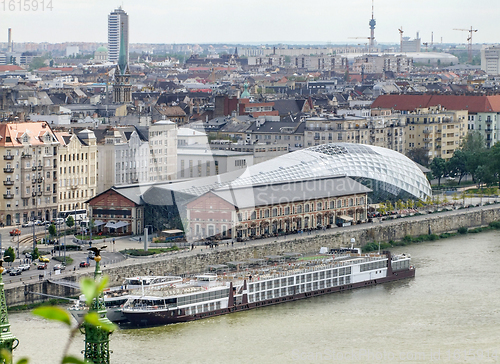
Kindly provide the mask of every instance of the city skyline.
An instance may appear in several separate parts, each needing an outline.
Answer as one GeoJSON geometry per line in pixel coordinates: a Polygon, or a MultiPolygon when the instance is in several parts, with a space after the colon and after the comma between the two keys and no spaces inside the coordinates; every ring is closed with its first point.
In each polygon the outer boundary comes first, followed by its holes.
{"type": "MultiPolygon", "coordinates": [[[[178,4],[170,8],[158,0],[138,3],[124,1],[120,4],[110,1],[71,2],[67,0],[52,1],[52,11],[11,11],[1,8],[2,24],[0,28],[0,42],[7,42],[7,28],[13,28],[13,42],[49,42],[53,43],[72,42],[107,42],[107,15],[120,5],[130,15],[130,43],[316,43],[367,43],[370,32],[368,23],[371,17],[371,0],[355,0],[348,3],[319,0],[312,4],[289,2],[256,0],[249,3],[236,3],[225,0],[216,0],[208,5],[200,0],[178,4]],[[320,21],[324,13],[330,15],[320,21]]],[[[474,27],[479,30],[473,37],[474,43],[496,43],[497,26],[495,15],[500,9],[500,3],[492,0],[480,0],[481,5],[472,9],[463,1],[443,0],[439,2],[425,0],[400,7],[400,3],[393,0],[375,0],[374,17],[376,21],[375,40],[381,43],[399,43],[399,28],[403,26],[404,36],[415,37],[418,31],[423,42],[431,42],[431,31],[434,35],[434,43],[440,43],[442,37],[444,43],[466,43],[467,33],[453,29],[474,27]]]]}

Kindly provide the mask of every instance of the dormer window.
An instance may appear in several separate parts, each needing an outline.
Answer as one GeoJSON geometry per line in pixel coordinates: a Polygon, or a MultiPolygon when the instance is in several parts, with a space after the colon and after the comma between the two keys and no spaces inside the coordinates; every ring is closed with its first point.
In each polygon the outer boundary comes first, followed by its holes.
{"type": "Polygon", "coordinates": [[[29,138],[27,134],[25,134],[22,138],[22,142],[24,143],[28,143],[29,142],[29,138]]]}
{"type": "Polygon", "coordinates": [[[46,143],[50,143],[52,141],[51,137],[49,133],[47,133],[46,135],[45,133],[44,139],[46,143]]]}

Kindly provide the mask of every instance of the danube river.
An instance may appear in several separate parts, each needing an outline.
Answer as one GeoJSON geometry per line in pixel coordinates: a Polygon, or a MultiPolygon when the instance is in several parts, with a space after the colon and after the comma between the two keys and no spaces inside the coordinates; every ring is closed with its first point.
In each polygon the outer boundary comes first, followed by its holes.
{"type": "MultiPolygon", "coordinates": [[[[119,330],[112,335],[111,348],[113,352],[110,362],[122,364],[153,363],[311,363],[319,362],[360,363],[390,362],[399,363],[463,363],[500,363],[500,232],[486,232],[393,249],[393,253],[404,252],[410,253],[416,269],[416,278],[338,294],[333,294],[189,323],[146,329],[119,330]]],[[[67,337],[68,330],[60,324],[46,322],[27,313],[10,314],[11,330],[21,341],[14,358],[31,357],[30,363],[59,363],[63,344],[67,337]]],[[[73,341],[71,352],[77,355],[84,348],[82,335],[73,341]]]]}

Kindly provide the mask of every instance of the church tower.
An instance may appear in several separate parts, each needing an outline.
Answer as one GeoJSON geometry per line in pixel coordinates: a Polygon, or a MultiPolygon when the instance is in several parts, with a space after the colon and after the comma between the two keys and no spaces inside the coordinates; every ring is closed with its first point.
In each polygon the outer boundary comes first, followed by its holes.
{"type": "Polygon", "coordinates": [[[113,88],[114,90],[114,102],[122,104],[127,103],[131,103],[132,101],[130,78],[130,72],[127,59],[126,49],[124,41],[123,30],[121,34],[120,45],[120,50],[118,64],[116,68],[115,75],[115,80],[113,88]]]}

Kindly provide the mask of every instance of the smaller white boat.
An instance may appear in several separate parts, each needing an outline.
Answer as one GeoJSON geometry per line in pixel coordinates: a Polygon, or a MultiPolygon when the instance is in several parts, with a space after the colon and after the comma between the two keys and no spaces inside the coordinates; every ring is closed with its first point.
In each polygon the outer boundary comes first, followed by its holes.
{"type": "MultiPolygon", "coordinates": [[[[167,287],[172,287],[182,282],[182,278],[178,276],[136,276],[134,277],[126,278],[121,286],[113,287],[109,288],[104,291],[104,300],[107,311],[107,317],[110,321],[118,323],[126,320],[121,308],[128,299],[142,297],[149,292],[167,287]]],[[[85,296],[82,294],[69,309],[71,313],[76,320],[80,320],[88,311],[86,304],[85,296]]]]}

